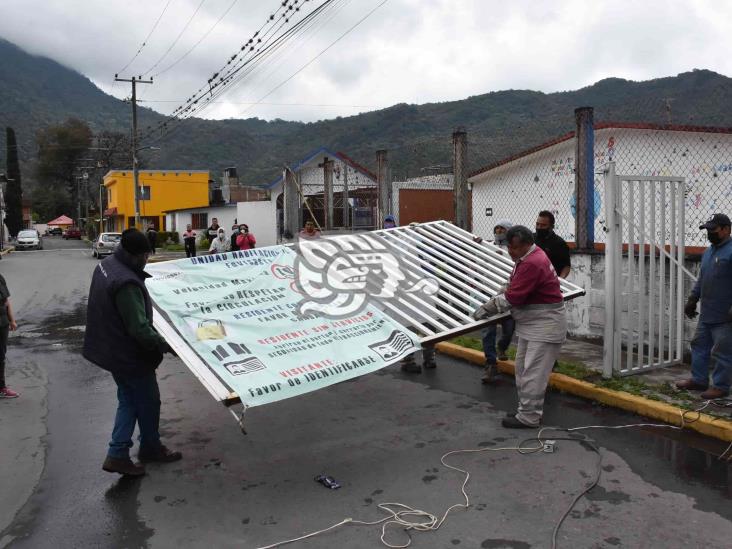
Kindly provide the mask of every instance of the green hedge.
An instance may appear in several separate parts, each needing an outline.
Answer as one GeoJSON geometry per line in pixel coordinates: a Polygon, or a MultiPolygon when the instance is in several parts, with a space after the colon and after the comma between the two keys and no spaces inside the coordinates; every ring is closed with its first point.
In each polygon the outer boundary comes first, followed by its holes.
{"type": "Polygon", "coordinates": [[[156,243],[157,247],[164,247],[168,242],[169,238],[173,244],[180,244],[180,239],[178,231],[158,231],[157,236],[156,243]]]}

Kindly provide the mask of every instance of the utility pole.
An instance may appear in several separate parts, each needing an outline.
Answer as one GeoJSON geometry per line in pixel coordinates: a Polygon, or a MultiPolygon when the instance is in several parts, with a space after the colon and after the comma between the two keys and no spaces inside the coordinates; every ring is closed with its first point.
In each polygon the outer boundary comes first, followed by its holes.
{"type": "Polygon", "coordinates": [[[578,250],[594,250],[595,206],[594,179],[594,112],[592,107],[580,107],[575,110],[576,131],[575,137],[575,241],[578,250]]]}
{"type": "Polygon", "coordinates": [[[333,189],[333,177],[334,161],[324,157],[324,161],[318,166],[323,168],[324,188],[323,201],[324,199],[324,226],[326,230],[331,230],[333,227],[334,202],[333,189]]]}
{"type": "Polygon", "coordinates": [[[137,78],[133,77],[129,79],[118,78],[118,74],[115,74],[115,81],[131,83],[132,125],[131,148],[132,153],[134,194],[135,228],[141,229],[140,210],[140,191],[138,178],[137,143],[137,114],[136,91],[136,84],[153,84],[152,76],[149,80],[143,80],[141,76],[137,78]]]}

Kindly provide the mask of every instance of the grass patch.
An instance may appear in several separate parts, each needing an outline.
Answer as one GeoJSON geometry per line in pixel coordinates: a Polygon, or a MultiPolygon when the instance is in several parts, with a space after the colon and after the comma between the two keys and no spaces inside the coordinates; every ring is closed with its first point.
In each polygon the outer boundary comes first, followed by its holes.
{"type": "Polygon", "coordinates": [[[168,244],[162,247],[165,251],[167,251],[176,252],[185,250],[184,246],[180,244],[168,244]]]}
{"type": "Polygon", "coordinates": [[[459,336],[448,341],[451,343],[464,347],[480,351],[484,351],[483,350],[482,340],[478,338],[469,336],[459,336]]]}
{"type": "Polygon", "coordinates": [[[562,374],[580,380],[586,380],[597,377],[597,372],[588,368],[584,365],[580,363],[574,363],[570,362],[558,361],[558,365],[554,368],[554,372],[562,374]]]}

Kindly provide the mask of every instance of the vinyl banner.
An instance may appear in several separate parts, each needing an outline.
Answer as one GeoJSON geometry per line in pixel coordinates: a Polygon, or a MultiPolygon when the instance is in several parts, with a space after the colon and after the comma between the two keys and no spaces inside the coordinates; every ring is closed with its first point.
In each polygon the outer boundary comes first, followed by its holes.
{"type": "Polygon", "coordinates": [[[333,318],[316,311],[302,313],[299,306],[303,300],[302,290],[295,279],[297,254],[288,247],[274,247],[189,258],[149,265],[146,269],[152,276],[146,283],[156,307],[155,315],[162,314],[167,322],[188,345],[180,356],[191,367],[185,354],[194,353],[225,387],[229,393],[235,393],[246,406],[256,406],[292,397],[375,371],[399,360],[417,349],[418,341],[411,332],[369,304],[350,315],[333,318]]]}

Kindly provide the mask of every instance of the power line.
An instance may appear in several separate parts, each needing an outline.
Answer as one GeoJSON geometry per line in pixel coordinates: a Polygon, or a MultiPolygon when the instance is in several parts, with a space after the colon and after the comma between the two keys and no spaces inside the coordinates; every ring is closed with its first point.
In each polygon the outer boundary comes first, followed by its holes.
{"type": "Polygon", "coordinates": [[[254,106],[260,103],[291,80],[318,59],[322,55],[362,23],[389,0],[382,0],[381,2],[342,34],[303,66],[275,87],[262,97],[253,105],[241,112],[237,116],[241,116],[250,110],[254,106]]]}
{"type": "Polygon", "coordinates": [[[231,10],[237,2],[239,0],[234,0],[213,25],[209,29],[193,46],[174,62],[155,74],[154,77],[158,77],[159,75],[163,74],[174,67],[184,59],[202,43],[231,10]]]}
{"type": "MultiPolygon", "coordinates": [[[[287,103],[265,102],[257,103],[253,101],[245,101],[239,102],[222,100],[220,101],[211,101],[208,103],[217,104],[248,105],[253,105],[258,104],[270,106],[298,106],[321,107],[333,107],[356,108],[378,108],[378,105],[362,105],[340,104],[328,104],[306,103],[287,103]]],[[[180,100],[138,100],[138,103],[180,103],[180,100]]]]}
{"type": "Polygon", "coordinates": [[[293,32],[322,12],[324,6],[331,4],[335,0],[326,0],[291,28],[280,35],[276,33],[293,17],[295,13],[300,11],[299,0],[290,3],[290,0],[284,0],[276,12],[270,15],[264,25],[246,42],[240,47],[239,51],[229,58],[226,64],[209,78],[206,85],[202,86],[183,104],[174,110],[170,117],[146,135],[146,138],[158,129],[165,131],[169,123],[179,122],[191,116],[206,106],[207,102],[221,95],[225,87],[232,82],[239,71],[261,58],[273,48],[292,36],[293,32]],[[278,13],[282,8],[283,12],[280,16],[278,22],[274,22],[278,13]],[[267,25],[270,29],[260,36],[267,25]],[[287,12],[294,12],[290,16],[287,12]]]}
{"type": "Polygon", "coordinates": [[[168,0],[165,6],[155,22],[153,26],[148,34],[135,54],[125,66],[121,69],[117,71],[118,74],[124,72],[140,54],[142,50],[146,45],[148,41],[157,27],[163,16],[172,2],[172,0],[168,0]]]}
{"type": "Polygon", "coordinates": [[[155,69],[167,56],[183,35],[195,17],[206,0],[201,0],[198,6],[176,38],[161,57],[145,72],[144,71],[143,76],[147,75],[155,69]]]}

